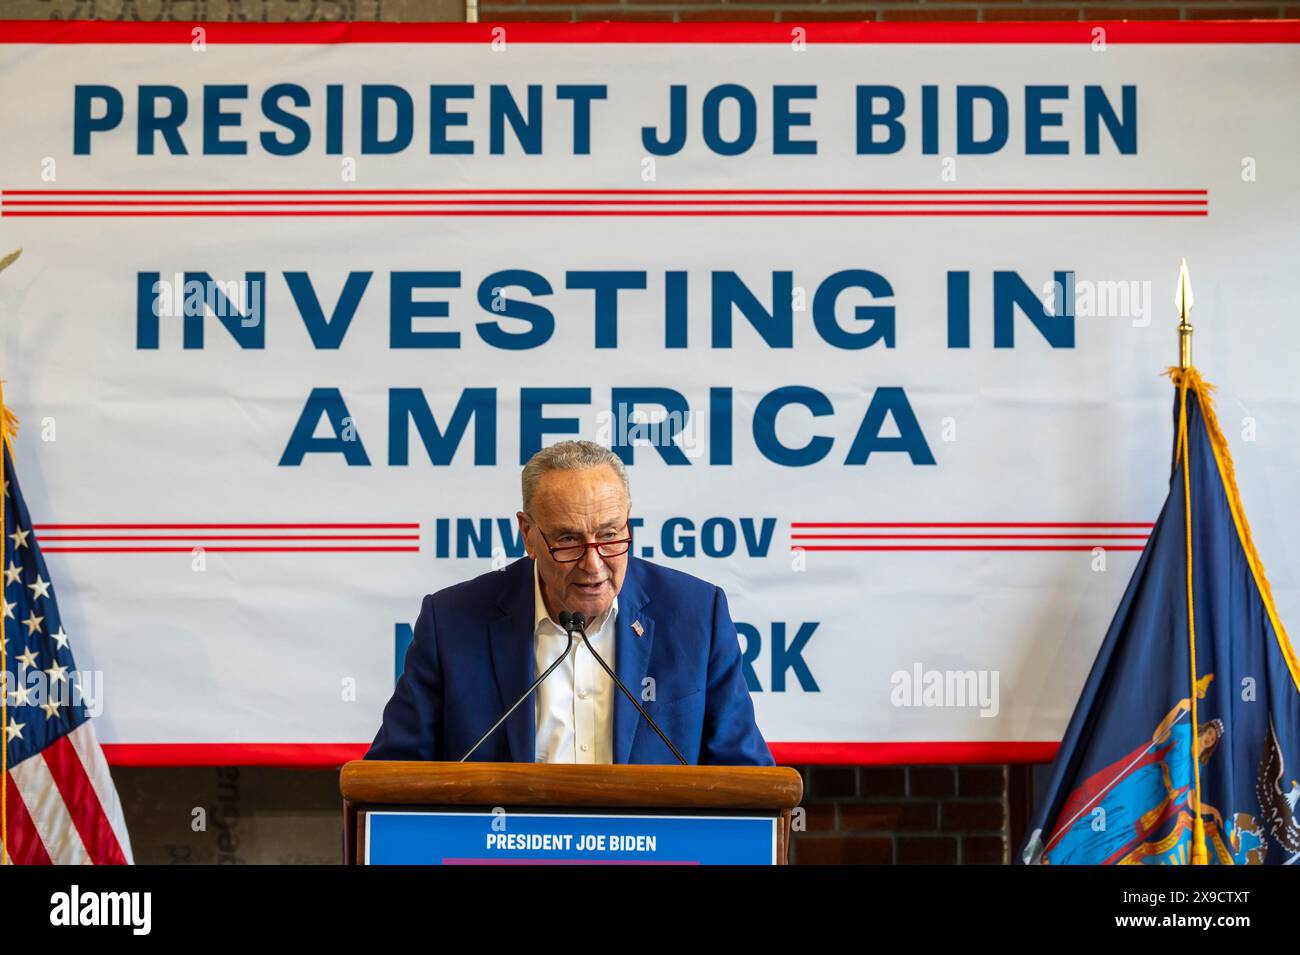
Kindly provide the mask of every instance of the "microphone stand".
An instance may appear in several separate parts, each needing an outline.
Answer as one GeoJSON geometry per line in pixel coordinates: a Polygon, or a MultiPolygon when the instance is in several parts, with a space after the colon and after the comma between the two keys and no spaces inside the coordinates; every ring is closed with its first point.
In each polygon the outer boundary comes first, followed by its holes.
{"type": "MultiPolygon", "coordinates": [[[[566,623],[568,643],[563,654],[559,657],[537,678],[525,692],[479,739],[458,761],[464,763],[479,747],[537,688],[559,665],[567,657],[573,646],[573,633],[566,623]]],[[[563,622],[566,611],[561,616],[563,622]]]]}
{"type": "Polygon", "coordinates": [[[584,644],[595,659],[623,693],[650,725],[682,765],[688,765],[687,761],[640,703],[592,646],[585,631],[587,621],[583,612],[572,613],[569,623],[564,621],[565,614],[561,614],[561,622],[568,629],[571,643],[574,630],[579,633],[584,644]]]}

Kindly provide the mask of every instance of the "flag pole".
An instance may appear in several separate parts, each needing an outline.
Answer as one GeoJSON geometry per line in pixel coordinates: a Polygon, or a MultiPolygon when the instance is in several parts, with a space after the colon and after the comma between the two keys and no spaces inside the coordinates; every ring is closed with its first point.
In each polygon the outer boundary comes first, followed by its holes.
{"type": "Polygon", "coordinates": [[[1189,320],[1190,311],[1194,302],[1185,257],[1181,262],[1175,301],[1179,311],[1179,323],[1177,327],[1179,339],[1179,368],[1185,370],[1192,366],[1192,337],[1194,329],[1189,320]]]}
{"type": "MultiPolygon", "coordinates": [[[[0,615],[0,680],[3,684],[0,688],[0,865],[10,864],[7,842],[7,790],[8,768],[7,764],[8,732],[7,702],[9,693],[7,663],[7,625],[4,617],[0,615]]],[[[8,452],[10,415],[3,399],[3,381],[0,379],[0,536],[7,527],[6,516],[8,487],[4,464],[8,452]]],[[[0,564],[6,564],[0,570],[8,569],[5,559],[6,547],[0,545],[0,564]]],[[[7,537],[0,537],[0,543],[7,543],[7,537]]],[[[0,583],[0,593],[3,587],[0,583]]]]}
{"type": "MultiPolygon", "coordinates": [[[[0,688],[0,865],[11,864],[7,842],[7,778],[8,720],[7,707],[9,688],[7,684],[7,629],[4,618],[0,615],[0,681],[4,681],[0,688]]],[[[8,539],[2,536],[7,525],[6,507],[9,487],[3,463],[8,455],[11,435],[17,432],[17,420],[10,412],[3,400],[3,380],[0,378],[0,543],[8,539]]],[[[0,259],[0,272],[8,267],[22,254],[20,248],[0,259]]],[[[4,564],[5,547],[0,545],[0,564],[4,564]]],[[[0,594],[4,588],[0,584],[0,594]]]]}
{"type": "MultiPolygon", "coordinates": [[[[1194,302],[1186,261],[1182,259],[1174,302],[1178,310],[1179,366],[1178,382],[1180,403],[1177,445],[1182,466],[1184,492],[1187,606],[1190,674],[1191,760],[1194,778],[1194,808],[1191,860],[1192,865],[1208,865],[1208,856],[1202,812],[1200,762],[1200,732],[1198,714],[1195,624],[1193,590],[1193,548],[1190,492],[1190,472],[1187,412],[1187,392],[1193,381],[1199,382],[1199,377],[1192,363],[1192,342],[1193,328],[1188,319],[1194,302]]],[[[1197,389],[1198,398],[1202,393],[1197,389]]]]}

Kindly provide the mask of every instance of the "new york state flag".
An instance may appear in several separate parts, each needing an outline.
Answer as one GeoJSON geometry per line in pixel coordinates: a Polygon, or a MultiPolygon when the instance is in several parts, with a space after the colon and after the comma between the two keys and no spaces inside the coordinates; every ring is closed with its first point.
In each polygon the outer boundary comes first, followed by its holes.
{"type": "Polygon", "coordinates": [[[1106,636],[1071,719],[1021,855],[1025,863],[1052,864],[1293,864],[1300,860],[1300,827],[1296,817],[1300,784],[1300,665],[1278,615],[1242,508],[1226,441],[1216,420],[1207,385],[1192,367],[1169,369],[1175,388],[1175,440],[1170,492],[1106,636]]]}

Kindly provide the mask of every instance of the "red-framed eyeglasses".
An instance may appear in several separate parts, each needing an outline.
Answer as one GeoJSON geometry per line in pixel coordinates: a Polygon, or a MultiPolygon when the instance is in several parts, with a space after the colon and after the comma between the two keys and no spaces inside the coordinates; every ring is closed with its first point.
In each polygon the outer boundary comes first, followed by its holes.
{"type": "MultiPolygon", "coordinates": [[[[601,557],[609,558],[623,555],[629,550],[632,539],[630,536],[618,540],[596,541],[569,545],[553,546],[543,531],[534,523],[542,537],[553,560],[559,563],[572,563],[584,559],[588,548],[595,548],[601,557]]],[[[625,529],[630,525],[625,518],[625,529]]]]}

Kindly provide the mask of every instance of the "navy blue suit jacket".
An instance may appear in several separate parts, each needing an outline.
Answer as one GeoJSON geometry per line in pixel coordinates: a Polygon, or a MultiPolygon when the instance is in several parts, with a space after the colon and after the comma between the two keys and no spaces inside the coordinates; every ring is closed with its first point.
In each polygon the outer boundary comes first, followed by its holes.
{"type": "MultiPolygon", "coordinates": [[[[452,586],[424,598],[402,674],[383,714],[383,723],[365,758],[392,760],[458,760],[536,677],[533,654],[535,606],[533,559],[524,557],[504,568],[452,586]]],[[[744,677],[738,639],[723,590],[696,577],[629,555],[616,615],[615,670],[638,700],[646,677],[654,678],[655,699],[642,704],[691,764],[771,764],[775,763],[755,722],[753,706],[744,677]],[[639,637],[631,626],[636,620],[642,625],[639,637]]],[[[677,760],[623,694],[614,686],[613,757],[615,763],[671,764],[677,760]]],[[[485,761],[535,762],[535,696],[522,704],[470,758],[485,761]]]]}

